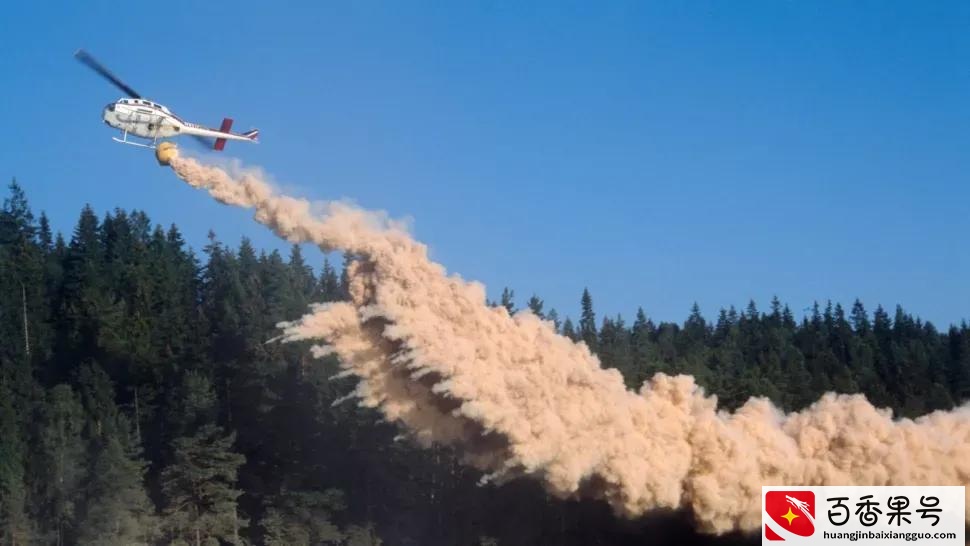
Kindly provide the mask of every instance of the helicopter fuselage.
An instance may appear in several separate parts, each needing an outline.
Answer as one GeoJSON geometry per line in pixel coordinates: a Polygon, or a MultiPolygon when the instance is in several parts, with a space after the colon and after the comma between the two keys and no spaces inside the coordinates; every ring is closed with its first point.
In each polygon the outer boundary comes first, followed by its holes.
{"type": "Polygon", "coordinates": [[[123,139],[112,138],[116,141],[141,147],[154,148],[159,138],[167,138],[188,134],[210,146],[208,139],[213,139],[212,148],[221,151],[228,140],[258,142],[258,130],[253,129],[241,134],[230,132],[233,120],[229,118],[223,118],[221,128],[215,129],[184,121],[162,105],[146,99],[118,78],[86,52],[80,49],[75,52],[75,58],[125,92],[127,96],[105,106],[102,113],[102,118],[105,124],[123,133],[123,139]],[[129,135],[152,140],[152,145],[141,144],[127,140],[129,135]]]}
{"type": "Polygon", "coordinates": [[[186,124],[163,106],[143,99],[121,99],[105,106],[102,116],[105,123],[114,128],[142,138],[151,139],[172,137],[182,133],[186,124]]]}
{"type": "Polygon", "coordinates": [[[184,121],[163,105],[141,98],[123,98],[105,106],[102,113],[103,121],[111,127],[122,131],[126,137],[122,142],[129,143],[126,136],[131,135],[154,140],[182,135],[191,135],[216,139],[216,149],[221,149],[226,140],[257,141],[258,131],[254,130],[239,134],[229,132],[232,120],[224,119],[221,129],[215,129],[184,121]]]}

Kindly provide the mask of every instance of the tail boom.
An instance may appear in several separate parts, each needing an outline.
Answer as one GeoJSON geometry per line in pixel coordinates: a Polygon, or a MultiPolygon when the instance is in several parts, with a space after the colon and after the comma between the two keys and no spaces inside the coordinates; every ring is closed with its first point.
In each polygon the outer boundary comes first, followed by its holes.
{"type": "Polygon", "coordinates": [[[235,140],[248,141],[258,143],[258,130],[254,129],[241,134],[233,133],[230,131],[233,121],[231,118],[224,118],[219,129],[210,128],[195,124],[185,123],[182,129],[182,134],[188,134],[216,139],[212,149],[219,151],[223,150],[228,140],[235,140]]]}

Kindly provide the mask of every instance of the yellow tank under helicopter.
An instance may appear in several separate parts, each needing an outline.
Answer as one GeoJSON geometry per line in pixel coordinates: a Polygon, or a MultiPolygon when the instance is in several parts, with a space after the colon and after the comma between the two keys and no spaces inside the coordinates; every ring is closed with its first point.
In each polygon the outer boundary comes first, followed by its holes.
{"type": "Polygon", "coordinates": [[[178,152],[177,147],[174,143],[166,141],[161,143],[156,147],[155,154],[160,166],[168,166],[173,158],[177,156],[178,152]]]}

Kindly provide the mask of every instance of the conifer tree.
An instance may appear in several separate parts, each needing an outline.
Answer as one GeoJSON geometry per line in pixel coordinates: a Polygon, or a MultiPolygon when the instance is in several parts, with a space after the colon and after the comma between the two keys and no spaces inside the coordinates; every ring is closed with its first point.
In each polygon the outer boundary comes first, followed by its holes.
{"type": "Polygon", "coordinates": [[[5,359],[10,381],[14,381],[13,390],[24,394],[30,385],[34,362],[45,352],[36,350],[40,341],[47,336],[38,330],[47,328],[43,297],[45,289],[42,277],[44,270],[44,259],[42,251],[36,240],[37,228],[25,194],[15,179],[9,186],[10,196],[4,199],[0,215],[0,341],[0,359],[5,359]],[[33,336],[33,351],[30,345],[33,336]]]}
{"type": "Polygon", "coordinates": [[[656,349],[653,339],[656,333],[656,328],[652,321],[648,318],[642,307],[639,307],[631,331],[630,340],[633,365],[635,372],[631,383],[633,387],[637,387],[655,374],[658,370],[656,349]]]}
{"type": "Polygon", "coordinates": [[[107,433],[113,433],[118,413],[115,399],[116,395],[114,385],[105,370],[95,361],[88,361],[79,368],[74,381],[77,386],[87,419],[85,434],[89,438],[100,438],[107,433]]]}
{"type": "Polygon", "coordinates": [[[172,462],[161,473],[161,487],[164,500],[163,525],[170,539],[197,546],[201,546],[211,540],[218,540],[241,545],[239,532],[247,523],[239,516],[237,501],[242,492],[235,487],[239,468],[245,461],[244,457],[233,450],[235,433],[226,434],[213,420],[216,400],[210,382],[200,374],[188,372],[182,384],[180,399],[175,409],[174,421],[182,435],[174,439],[172,462]]]}
{"type": "Polygon", "coordinates": [[[796,323],[792,312],[789,306],[786,304],[784,307],[782,314],[782,320],[784,327],[789,333],[793,333],[796,328],[796,323]]]}
{"type": "Polygon", "coordinates": [[[546,318],[543,311],[543,301],[534,294],[533,294],[529,300],[528,299],[527,305],[531,312],[541,319],[546,318]]]}
{"type": "Polygon", "coordinates": [[[868,334],[871,328],[868,316],[864,306],[860,300],[856,299],[853,304],[851,312],[851,321],[854,332],[862,337],[868,334]]]}
{"type": "Polygon", "coordinates": [[[323,302],[337,301],[341,299],[341,282],[335,270],[332,266],[329,260],[325,258],[319,281],[320,299],[323,302]]]}
{"type": "Polygon", "coordinates": [[[771,320],[771,326],[780,326],[782,321],[782,305],[780,300],[777,295],[773,295],[771,302],[771,312],[769,316],[771,320]]]}
{"type": "Polygon", "coordinates": [[[558,313],[554,308],[551,308],[546,317],[546,319],[552,322],[554,330],[558,333],[562,332],[561,331],[561,324],[558,313]]]}
{"type": "Polygon", "coordinates": [[[581,300],[581,317],[579,323],[579,328],[578,335],[587,345],[591,351],[596,352],[598,348],[597,343],[597,330],[592,299],[588,289],[584,289],[581,300]]]}
{"type": "Polygon", "coordinates": [[[24,462],[26,448],[18,421],[12,393],[0,381],[0,546],[26,546],[31,536],[31,525],[26,512],[26,491],[24,462]]]}
{"type": "Polygon", "coordinates": [[[688,339],[689,343],[699,346],[706,343],[707,331],[707,324],[700,311],[699,305],[695,302],[692,307],[690,314],[684,325],[684,332],[688,339]]]}
{"type": "Polygon", "coordinates": [[[84,426],[84,411],[78,398],[69,385],[61,384],[51,389],[39,411],[34,452],[29,464],[34,487],[35,519],[43,525],[45,534],[56,544],[66,544],[76,532],[77,508],[82,496],[81,483],[86,462],[86,456],[82,433],[84,426]]]}
{"type": "Polygon", "coordinates": [[[84,514],[80,520],[78,546],[146,546],[153,543],[159,532],[157,516],[144,487],[145,464],[138,455],[137,440],[132,434],[126,420],[120,419],[108,434],[92,442],[94,450],[93,459],[85,486],[86,497],[84,514]]]}
{"type": "Polygon", "coordinates": [[[514,299],[514,292],[507,287],[505,287],[502,292],[500,301],[500,305],[505,308],[510,315],[514,314],[515,310],[514,299]]]}
{"type": "Polygon", "coordinates": [[[284,318],[289,319],[301,315],[306,312],[315,291],[316,279],[311,268],[306,263],[299,245],[292,245],[287,268],[287,279],[289,283],[288,296],[283,309],[284,318]]]}
{"type": "Polygon", "coordinates": [[[628,386],[634,386],[637,378],[633,368],[633,360],[630,331],[627,329],[621,316],[617,315],[616,319],[605,318],[600,332],[599,344],[600,350],[599,355],[604,365],[615,368],[622,373],[628,386]]]}
{"type": "Polygon", "coordinates": [[[574,341],[578,341],[579,338],[572,323],[571,318],[567,317],[564,322],[562,328],[562,335],[574,341]]]}
{"type": "Polygon", "coordinates": [[[948,345],[949,353],[945,372],[947,385],[953,400],[958,404],[970,399],[970,330],[964,324],[964,328],[951,327],[948,334],[948,345]]]}
{"type": "Polygon", "coordinates": [[[274,498],[271,505],[266,509],[261,525],[264,531],[264,545],[269,546],[313,546],[319,544],[338,544],[346,537],[332,521],[333,513],[345,509],[343,495],[335,489],[321,492],[312,491],[284,492],[274,498]]]}

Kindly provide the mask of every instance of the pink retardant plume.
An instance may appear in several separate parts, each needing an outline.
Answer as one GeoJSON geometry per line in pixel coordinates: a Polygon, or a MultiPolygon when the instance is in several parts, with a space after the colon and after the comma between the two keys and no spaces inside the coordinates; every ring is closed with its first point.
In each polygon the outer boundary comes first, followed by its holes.
{"type": "Polygon", "coordinates": [[[484,471],[486,481],[528,476],[540,481],[554,496],[603,499],[622,517],[635,517],[659,508],[690,510],[702,532],[717,533],[760,528],[761,485],[965,485],[970,483],[970,405],[916,419],[893,420],[890,411],[874,408],[863,396],[827,394],[805,410],[786,414],[766,399],[753,398],[733,413],[716,410],[716,398],[704,394],[691,376],[657,374],[636,392],[628,390],[617,370],[605,369],[585,345],[556,334],[551,324],[525,311],[512,316],[502,307],[488,307],[483,285],[451,275],[428,258],[426,247],[381,214],[337,202],[318,204],[277,194],[259,172],[237,172],[176,156],[169,164],[180,178],[225,204],[255,209],[255,219],[288,241],[313,243],[326,250],[342,250],[359,257],[350,267],[350,301],[315,305],[304,317],[281,325],[283,341],[313,340],[315,355],[337,354],[343,373],[359,379],[352,396],[399,424],[423,445],[438,443],[458,447],[466,463],[484,471]]]}

